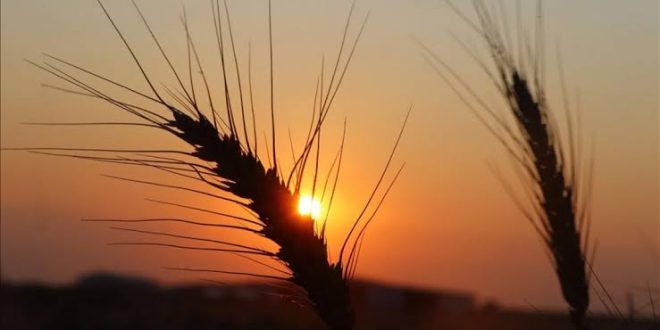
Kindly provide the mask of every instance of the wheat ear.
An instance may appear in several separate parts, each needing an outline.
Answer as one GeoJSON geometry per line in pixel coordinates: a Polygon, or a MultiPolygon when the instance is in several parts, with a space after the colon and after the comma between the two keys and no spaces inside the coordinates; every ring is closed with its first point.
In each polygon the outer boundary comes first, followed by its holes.
{"type": "Polygon", "coordinates": [[[461,44],[486,73],[505,100],[509,113],[513,119],[513,125],[500,115],[473,91],[471,87],[442,60],[426,48],[429,61],[479,119],[504,146],[519,170],[531,201],[531,211],[526,209],[503,180],[505,186],[525,215],[532,223],[548,249],[561,288],[561,292],[568,305],[572,322],[577,329],[588,329],[586,315],[589,305],[589,282],[585,252],[587,250],[589,213],[587,208],[589,191],[580,187],[584,183],[588,188],[590,177],[582,178],[577,168],[580,164],[572,122],[568,114],[569,145],[567,150],[559,135],[559,129],[546,99],[543,82],[544,52],[541,5],[538,6],[535,43],[524,40],[522,24],[519,16],[517,24],[519,37],[517,41],[518,49],[514,52],[505,9],[499,3],[486,5],[484,1],[472,1],[478,18],[475,23],[449,1],[450,8],[461,17],[482,37],[494,65],[494,71],[490,70],[468,46],[461,44]]]}
{"type": "MultiPolygon", "coordinates": [[[[251,86],[251,68],[248,72],[249,93],[244,92],[232,33],[228,7],[224,1],[224,15],[220,2],[212,1],[213,21],[218,45],[224,85],[224,113],[217,110],[184,14],[182,18],[187,38],[188,68],[188,86],[183,82],[187,79],[175,69],[137,4],[132,2],[178,84],[175,90],[157,88],[103,4],[99,1],[101,8],[133,59],[151,92],[142,92],[56,57],[47,55],[51,63],[31,63],[73,86],[74,90],[56,87],[61,90],[102,100],[141,119],[142,123],[84,123],[89,125],[139,125],[163,130],[176,136],[192,147],[192,151],[164,150],[123,150],[67,148],[28,148],[41,153],[123,164],[146,166],[201,182],[212,188],[213,192],[186,187],[126,178],[119,179],[201,194],[239,205],[249,211],[253,218],[244,217],[166,201],[157,202],[208,213],[237,221],[239,225],[211,223],[170,217],[142,219],[92,219],[88,220],[132,223],[169,221],[201,226],[213,226],[250,232],[269,239],[277,245],[277,251],[271,252],[247,245],[170,233],[117,227],[113,229],[166,238],[220,245],[222,249],[160,242],[120,242],[115,245],[136,245],[233,253],[280,272],[277,276],[224,270],[170,267],[177,270],[257,276],[263,278],[290,281],[304,290],[305,297],[319,316],[331,329],[345,330],[354,328],[355,315],[349,298],[349,281],[354,274],[364,233],[391,186],[387,187],[374,211],[362,219],[389,168],[391,156],[365,208],[355,222],[356,236],[349,234],[343,243],[353,242],[346,261],[342,255],[336,263],[329,260],[325,234],[327,215],[321,230],[317,230],[311,217],[299,215],[296,209],[300,189],[308,163],[313,162],[314,190],[317,184],[321,129],[346,72],[365,24],[363,23],[352,44],[345,44],[353,10],[351,6],[338,56],[326,90],[323,86],[323,69],[317,87],[313,113],[308,135],[301,153],[295,157],[293,167],[288,175],[284,177],[276,153],[271,8],[269,3],[271,93],[270,97],[271,123],[271,149],[264,154],[272,157],[272,165],[266,168],[259,156],[251,86]],[[79,78],[80,74],[108,83],[154,104],[151,108],[132,104],[110,95],[79,78]],[[207,103],[204,111],[194,83],[201,80],[207,103]],[[288,270],[283,271],[254,258],[265,257],[276,261],[288,270]],[[233,57],[236,77],[232,88],[228,66],[233,57]],[[233,87],[238,91],[240,102],[230,99],[233,87]],[[106,156],[88,155],[96,152],[121,154],[121,156],[106,156]],[[252,116],[251,131],[249,122],[250,111],[252,116]],[[247,112],[247,99],[252,110],[247,112]]],[[[323,190],[332,182],[329,198],[331,204],[337,183],[344,145],[343,141],[326,179],[323,190]]],[[[400,132],[392,152],[392,156],[401,137],[400,132]]],[[[401,170],[392,179],[393,184],[401,170]]]]}

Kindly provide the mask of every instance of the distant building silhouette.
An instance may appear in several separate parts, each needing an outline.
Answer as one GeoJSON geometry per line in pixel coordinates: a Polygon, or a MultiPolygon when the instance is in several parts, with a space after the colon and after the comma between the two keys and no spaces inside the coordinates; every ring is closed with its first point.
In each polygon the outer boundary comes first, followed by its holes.
{"type": "Polygon", "coordinates": [[[84,274],[77,279],[75,286],[82,289],[109,290],[153,290],[158,289],[158,285],[154,281],[147,278],[129,275],[106,272],[95,272],[93,273],[84,274]]]}

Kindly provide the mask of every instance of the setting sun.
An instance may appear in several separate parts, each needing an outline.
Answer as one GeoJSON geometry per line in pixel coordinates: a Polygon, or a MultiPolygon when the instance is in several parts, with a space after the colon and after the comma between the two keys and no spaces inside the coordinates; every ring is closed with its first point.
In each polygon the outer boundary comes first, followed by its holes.
{"type": "Polygon", "coordinates": [[[298,210],[299,214],[305,216],[309,216],[315,220],[319,218],[321,214],[321,205],[318,199],[314,198],[309,195],[302,195],[299,200],[298,206],[298,210]]]}

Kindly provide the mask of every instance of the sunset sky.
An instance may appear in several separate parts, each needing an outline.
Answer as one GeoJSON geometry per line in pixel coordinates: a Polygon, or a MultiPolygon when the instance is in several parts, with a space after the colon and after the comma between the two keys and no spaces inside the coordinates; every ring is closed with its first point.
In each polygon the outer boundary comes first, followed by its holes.
{"type": "MultiPolygon", "coordinates": [[[[328,225],[331,256],[335,259],[344,236],[368,197],[386,161],[409,106],[413,108],[408,126],[393,163],[393,170],[405,162],[406,167],[367,234],[356,276],[429,288],[471,291],[484,300],[493,299],[508,306],[564,309],[556,279],[541,242],[497,180],[493,167],[518,188],[505,151],[425,62],[419,40],[450,64],[484,99],[501,108],[503,104],[491,84],[454,38],[480,47],[479,37],[440,0],[359,0],[348,39],[354,37],[363,18],[370,13],[366,28],[326,124],[321,161],[324,176],[339,146],[344,118],[347,122],[346,151],[336,199],[328,225]]],[[[659,4],[652,0],[545,1],[548,95],[554,110],[563,113],[558,74],[557,53],[564,67],[570,103],[579,105],[584,148],[593,145],[594,171],[591,236],[597,247],[594,267],[619,304],[625,304],[627,292],[633,293],[639,306],[648,300],[647,284],[660,291],[659,152],[659,4]]],[[[168,283],[197,280],[195,275],[162,270],[161,266],[188,266],[263,272],[262,268],[231,255],[148,248],[106,246],[111,242],[139,240],[142,236],[110,230],[107,225],[79,222],[84,218],[128,218],[174,216],[211,220],[206,215],[151,203],[146,198],[166,200],[222,211],[229,207],[224,203],[195,195],[113,180],[100,174],[185,183],[152,170],[37,155],[24,152],[2,151],[1,262],[3,279],[69,283],[82,273],[102,269],[151,277],[168,283]]],[[[43,61],[45,51],[147,92],[147,86],[95,0],[2,0],[2,43],[1,130],[2,147],[171,148],[187,149],[173,137],[143,128],[22,126],[26,122],[125,121],[132,118],[99,101],[40,87],[41,83],[65,86],[23,60],[43,61]]],[[[274,65],[279,157],[290,168],[289,129],[296,151],[300,151],[307,130],[321,58],[325,55],[326,71],[334,63],[350,1],[273,0],[274,65]]],[[[267,133],[269,113],[267,1],[229,1],[240,65],[247,70],[248,43],[252,49],[255,104],[260,132],[267,133]]],[[[175,82],[129,1],[106,1],[109,10],[157,81],[173,87],[175,82]]],[[[177,66],[185,69],[185,36],[180,20],[182,0],[140,0],[139,4],[177,66]]],[[[212,73],[217,67],[217,53],[208,1],[186,1],[186,10],[200,55],[212,73]]],[[[224,230],[164,224],[149,227],[204,237],[219,237],[266,246],[273,244],[224,230]]],[[[524,1],[523,19],[532,24],[534,6],[524,1]]],[[[472,14],[468,0],[454,0],[459,7],[472,14]]],[[[211,80],[212,89],[222,91],[217,73],[211,80]]],[[[513,14],[515,1],[504,1],[513,14]]],[[[594,298],[593,309],[603,308],[594,298]]]]}

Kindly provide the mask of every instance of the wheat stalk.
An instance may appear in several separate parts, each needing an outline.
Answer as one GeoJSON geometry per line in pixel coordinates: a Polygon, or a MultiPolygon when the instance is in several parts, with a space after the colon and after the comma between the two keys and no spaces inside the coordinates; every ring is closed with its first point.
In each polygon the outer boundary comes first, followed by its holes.
{"type": "Polygon", "coordinates": [[[580,152],[576,145],[572,122],[568,113],[568,148],[562,142],[559,129],[552,110],[547,102],[543,83],[544,49],[541,6],[538,7],[535,41],[525,40],[521,18],[517,18],[518,40],[514,42],[508,30],[509,26],[505,10],[499,2],[495,4],[474,0],[473,4],[478,18],[474,22],[448,1],[453,11],[466,21],[483,39],[495,69],[491,71],[468,46],[461,44],[468,53],[486,73],[506,102],[508,112],[514,121],[512,125],[475,93],[472,88],[441,59],[426,48],[429,62],[477,117],[503,145],[519,171],[530,198],[531,210],[525,208],[506,182],[502,182],[524,214],[531,222],[547,247],[561,287],[561,292],[568,306],[572,322],[577,329],[588,329],[586,315],[589,305],[589,282],[586,256],[588,237],[588,189],[582,189],[582,183],[589,187],[590,173],[584,179],[578,171],[580,152]]]}
{"type": "MultiPolygon", "coordinates": [[[[254,217],[244,217],[166,201],[158,202],[233,219],[237,224],[220,224],[180,218],[164,217],[141,219],[88,219],[88,221],[121,222],[125,223],[174,222],[200,226],[212,226],[248,232],[265,237],[277,245],[277,251],[269,251],[248,245],[171,233],[119,227],[113,229],[157,237],[206,243],[222,247],[212,247],[150,241],[112,243],[116,245],[153,246],[180,249],[225,252],[249,259],[280,273],[276,275],[237,272],[229,270],[169,267],[176,270],[254,276],[261,278],[290,281],[304,290],[306,298],[323,321],[332,329],[353,329],[355,318],[349,296],[349,281],[354,274],[364,233],[401,170],[396,173],[374,208],[372,202],[386,175],[403,130],[399,134],[389,159],[371,195],[345,240],[338,261],[330,262],[325,235],[327,214],[319,231],[311,217],[298,214],[296,208],[305,170],[313,162],[313,195],[317,187],[321,133],[324,122],[343,79],[365,25],[366,18],[352,44],[346,44],[354,3],[347,20],[338,56],[328,84],[324,90],[323,69],[317,85],[313,113],[307,138],[288,175],[284,176],[278,163],[273,86],[273,57],[271,7],[269,3],[271,146],[268,158],[272,153],[272,166],[265,166],[259,156],[256,123],[252,99],[251,66],[248,67],[248,93],[243,89],[227,2],[223,6],[216,0],[212,5],[213,22],[218,44],[224,89],[224,115],[216,106],[184,14],[183,21],[187,38],[188,78],[176,70],[137,4],[133,1],[136,10],[178,84],[176,88],[157,88],[114,20],[99,0],[99,5],[133,59],[150,91],[142,92],[57,57],[46,55],[50,61],[41,64],[31,63],[71,85],[74,89],[55,87],[57,89],[102,100],[141,119],[142,123],[54,123],[50,125],[137,125],[155,128],[173,134],[192,147],[192,151],[164,150],[125,150],[78,148],[22,148],[45,154],[122,164],[145,166],[201,182],[212,188],[212,192],[172,184],[117,177],[123,180],[201,194],[239,205],[249,211],[254,217]],[[78,75],[98,79],[152,103],[152,107],[138,106],[106,93],[101,88],[87,82],[78,75]],[[263,257],[285,266],[286,272],[256,259],[263,257]],[[233,59],[236,77],[232,86],[228,67],[233,59]],[[203,82],[204,97],[197,95],[195,84],[203,82]],[[234,89],[238,92],[240,103],[229,96],[234,89]],[[203,106],[199,99],[206,99],[207,105],[203,106]],[[100,155],[96,153],[112,153],[121,155],[100,155]],[[348,246],[348,255],[344,258],[344,250],[348,246]]],[[[322,195],[329,198],[331,204],[335,192],[342,160],[344,139],[325,180],[322,195]],[[333,182],[329,194],[324,194],[329,182],[333,182]]]]}

